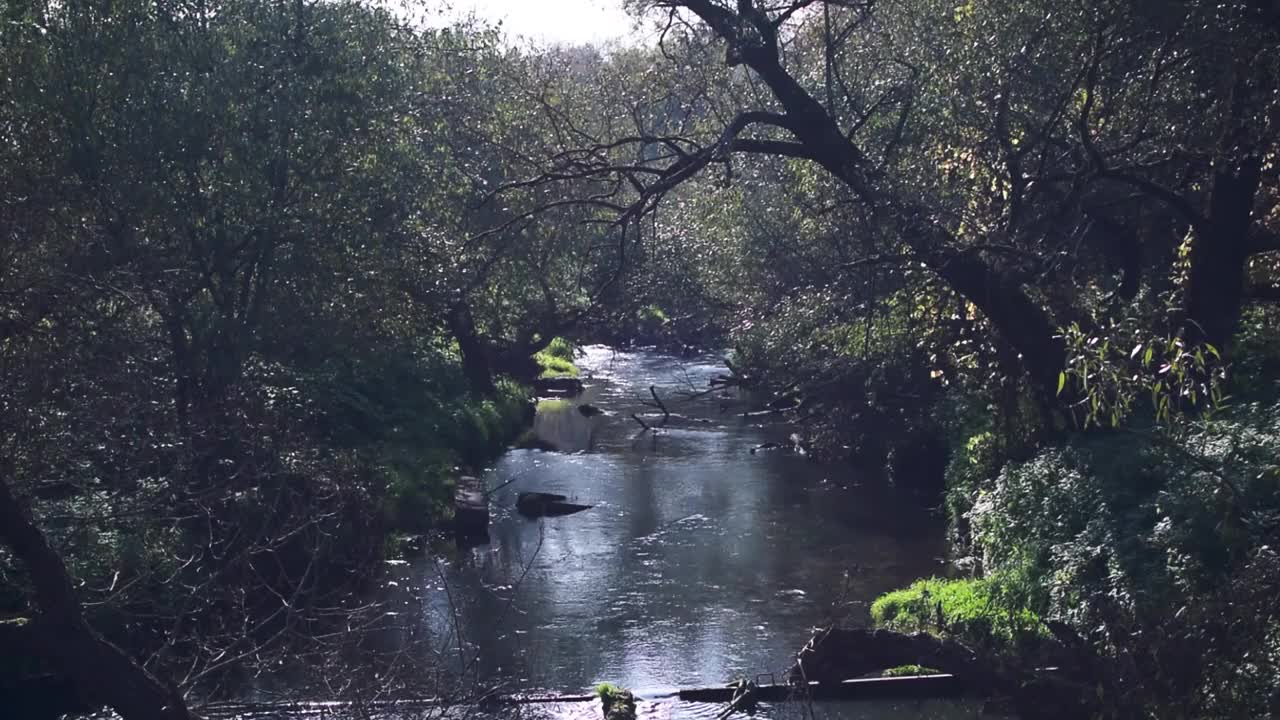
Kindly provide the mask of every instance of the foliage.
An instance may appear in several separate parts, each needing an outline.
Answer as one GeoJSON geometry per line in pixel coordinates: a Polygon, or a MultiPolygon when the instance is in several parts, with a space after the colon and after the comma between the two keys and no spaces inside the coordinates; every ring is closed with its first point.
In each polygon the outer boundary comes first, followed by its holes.
{"type": "Polygon", "coordinates": [[[989,479],[997,475],[1005,458],[1002,446],[1002,438],[991,431],[984,431],[968,438],[960,449],[952,454],[945,471],[945,501],[948,523],[953,532],[956,547],[963,547],[968,537],[968,513],[978,498],[980,491],[989,479]]]}
{"type": "Polygon", "coordinates": [[[1244,405],[1226,409],[1213,419],[1197,420],[1181,438],[1144,430],[1081,437],[1064,446],[1046,449],[1029,461],[1006,465],[994,487],[983,495],[972,512],[974,535],[990,573],[1018,569],[1043,591],[1036,607],[1047,616],[1064,619],[1106,656],[1115,658],[1115,693],[1140,689],[1143,704],[1177,710],[1176,716],[1224,716],[1263,707],[1276,689],[1275,616],[1268,599],[1280,590],[1274,547],[1280,520],[1280,413],[1276,406],[1244,405]]]}
{"type": "MultiPolygon", "coordinates": [[[[494,283],[511,281],[525,256],[502,245],[514,233],[493,233],[463,246],[478,224],[504,222],[521,207],[477,209],[504,169],[496,138],[513,133],[530,138],[513,89],[528,69],[486,28],[422,29],[364,2],[280,5],[252,0],[220,0],[193,10],[128,0],[121,3],[6,3],[0,43],[0,129],[16,141],[0,143],[0,229],[4,269],[0,273],[0,446],[6,459],[3,481],[24,502],[66,560],[93,625],[161,673],[177,668],[185,691],[227,670],[227,658],[243,658],[239,672],[333,652],[333,645],[311,640],[336,618],[372,611],[355,600],[379,566],[385,537],[396,526],[420,530],[440,520],[457,466],[486,462],[529,420],[528,390],[504,381],[472,392],[449,310],[466,304],[499,311],[502,328],[546,313],[540,302],[486,306],[494,283]]],[[[21,558],[0,553],[5,609],[37,611],[21,558]]],[[[524,243],[542,264],[574,266],[565,245],[524,243]]],[[[573,294],[553,281],[547,291],[573,294]]]]}
{"type": "MultiPolygon", "coordinates": [[[[1066,619],[1109,664],[1113,697],[1130,687],[1148,708],[1234,717],[1260,714],[1275,674],[1277,621],[1261,600],[1275,591],[1276,312],[1280,210],[1276,163],[1280,17],[1271,4],[1238,0],[1169,3],[909,0],[810,3],[638,0],[627,5],[672,20],[660,47],[511,49],[490,27],[429,28],[362,0],[294,4],[229,0],[179,7],[140,1],[6,1],[0,16],[0,444],[4,476],[67,559],[92,621],[159,670],[181,670],[186,690],[235,657],[270,668],[279,657],[254,646],[324,618],[346,617],[393,528],[423,530],[444,512],[458,467],[483,464],[528,421],[527,390],[499,377],[576,376],[571,336],[667,343],[731,341],[740,380],[768,393],[767,406],[799,424],[814,454],[888,466],[890,479],[936,493],[945,468],[945,505],[958,542],[982,554],[985,578],[923,582],[879,604],[883,622],[924,630],[938,601],[958,634],[1009,639],[1038,617],[1066,619]]],[[[0,603],[16,612],[34,609],[23,559],[0,553],[0,603]]]]}
{"type": "Polygon", "coordinates": [[[571,342],[562,337],[555,337],[550,342],[541,352],[547,355],[572,362],[576,355],[576,350],[571,342]]]}
{"type": "Polygon", "coordinates": [[[1238,351],[1230,370],[1230,395],[1252,401],[1274,402],[1280,399],[1280,344],[1275,341],[1280,325],[1280,307],[1273,305],[1260,305],[1246,308],[1242,314],[1240,330],[1236,338],[1238,351]]]}
{"type": "Polygon", "coordinates": [[[1150,408],[1157,421],[1166,423],[1181,415],[1200,409],[1210,413],[1224,402],[1227,374],[1220,351],[1210,343],[1190,347],[1181,337],[1164,337],[1123,331],[1126,325],[1114,326],[1109,333],[1093,335],[1086,333],[1074,323],[1062,334],[1068,350],[1067,365],[1059,375],[1058,394],[1069,389],[1069,397],[1081,397],[1071,408],[1073,417],[1085,428],[1097,425],[1121,426],[1135,409],[1135,404],[1150,398],[1150,408]]]}

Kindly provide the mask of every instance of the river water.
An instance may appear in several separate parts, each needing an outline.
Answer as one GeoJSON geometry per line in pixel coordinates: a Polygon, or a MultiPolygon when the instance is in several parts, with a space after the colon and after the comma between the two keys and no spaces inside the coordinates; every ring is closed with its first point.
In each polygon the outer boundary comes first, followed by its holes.
{"type": "MultiPolygon", "coordinates": [[[[490,542],[466,549],[445,561],[425,556],[393,567],[384,598],[419,615],[418,633],[435,638],[444,658],[453,658],[461,635],[462,659],[485,682],[498,683],[507,691],[582,692],[605,680],[657,699],[643,706],[650,716],[711,717],[718,708],[686,706],[661,698],[673,688],[722,684],[737,677],[782,676],[813,627],[833,619],[865,623],[870,602],[881,593],[944,570],[942,522],[917,501],[845,466],[823,466],[785,451],[752,449],[764,443],[786,441],[787,426],[741,415],[752,406],[732,390],[688,398],[726,368],[716,357],[682,359],[651,351],[622,352],[595,345],[578,359],[587,391],[569,402],[543,403],[535,423],[539,436],[562,451],[511,450],[483,478],[490,489],[509,482],[493,494],[490,542]],[[518,491],[554,491],[593,508],[573,515],[529,521],[512,509],[518,491]],[[644,432],[630,414],[657,412],[644,404],[652,386],[677,418],[658,432],[644,432]],[[606,414],[587,418],[576,406],[590,404],[606,414]]],[[[973,708],[951,703],[827,706],[830,717],[869,718],[971,717],[973,708]]],[[[573,716],[578,710],[561,708],[544,713],[573,716]]]]}

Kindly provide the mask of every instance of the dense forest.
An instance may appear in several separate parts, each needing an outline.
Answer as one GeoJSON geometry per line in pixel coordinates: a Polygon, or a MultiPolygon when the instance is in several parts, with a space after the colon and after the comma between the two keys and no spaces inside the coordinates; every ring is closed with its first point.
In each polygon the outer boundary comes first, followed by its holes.
{"type": "MultiPolygon", "coordinates": [[[[348,0],[0,0],[0,688],[38,686],[65,713],[109,707],[126,720],[194,718],[202,700],[287,662],[341,668],[345,636],[381,612],[361,595],[399,539],[447,525],[455,477],[490,462],[529,425],[531,385],[570,366],[575,342],[728,348],[732,379],[793,427],[815,461],[884,469],[884,482],[910,487],[946,514],[954,572],[882,597],[869,619],[934,667],[958,656],[981,658],[983,687],[1064,708],[1061,717],[1266,718],[1280,706],[1280,25],[1275,0],[629,0],[651,41],[608,48],[525,46],[478,22],[436,29],[405,8],[348,0]],[[1029,670],[1050,664],[1064,669],[1049,682],[1029,670]]],[[[367,693],[365,675],[334,671],[334,695],[367,693]]]]}

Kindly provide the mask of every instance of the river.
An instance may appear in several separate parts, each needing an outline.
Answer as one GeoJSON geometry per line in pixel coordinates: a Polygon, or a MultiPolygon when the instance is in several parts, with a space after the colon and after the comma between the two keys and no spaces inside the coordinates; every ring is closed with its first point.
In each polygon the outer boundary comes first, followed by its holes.
{"type": "MultiPolygon", "coordinates": [[[[780,678],[815,626],[834,619],[865,623],[870,602],[881,593],[944,570],[943,527],[935,512],[846,466],[824,466],[785,451],[752,449],[764,443],[784,441],[790,430],[782,424],[742,416],[749,405],[731,391],[686,397],[707,389],[709,378],[726,370],[716,356],[684,359],[652,351],[623,352],[593,345],[577,359],[587,392],[567,403],[544,403],[535,422],[539,436],[560,446],[563,451],[511,450],[483,478],[494,492],[490,542],[465,549],[445,561],[426,555],[392,568],[385,599],[419,616],[417,631],[435,639],[445,658],[454,658],[460,628],[464,659],[485,682],[500,683],[506,691],[584,692],[601,680],[619,684],[653,700],[647,712],[685,717],[714,716],[713,708],[677,707],[661,698],[676,687],[703,686],[771,673],[780,678]],[[593,508],[573,515],[531,521],[513,511],[517,491],[554,491],[593,508]],[[657,412],[644,404],[653,386],[671,412],[686,416],[657,432],[644,432],[630,414],[657,412]],[[575,406],[590,404],[606,414],[588,419],[575,406]]],[[[830,709],[832,718],[965,717],[954,704],[909,704],[830,709]]]]}

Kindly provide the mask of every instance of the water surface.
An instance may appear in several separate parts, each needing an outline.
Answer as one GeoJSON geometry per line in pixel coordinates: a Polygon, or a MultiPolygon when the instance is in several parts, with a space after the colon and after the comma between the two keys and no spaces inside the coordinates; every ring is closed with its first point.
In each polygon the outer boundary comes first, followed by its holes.
{"type": "Polygon", "coordinates": [[[500,682],[509,690],[582,691],[603,680],[651,694],[673,688],[719,684],[736,677],[781,676],[814,627],[834,617],[865,621],[869,602],[881,593],[942,570],[943,534],[938,519],[913,499],[896,493],[844,466],[823,466],[788,452],[752,449],[766,442],[785,441],[789,427],[741,414],[754,407],[731,390],[689,397],[708,388],[709,378],[726,370],[716,357],[683,360],[656,351],[618,352],[597,345],[578,359],[588,391],[570,402],[544,408],[537,420],[538,433],[568,451],[512,450],[484,478],[490,488],[515,480],[494,493],[490,540],[446,562],[422,558],[394,569],[390,597],[421,614],[422,629],[438,639],[437,648],[456,643],[456,617],[467,659],[485,680],[500,682]],[[594,508],[571,516],[530,520],[513,512],[514,496],[521,490],[555,491],[594,508]],[[652,413],[651,385],[670,411],[682,415],[659,432],[643,432],[631,413],[652,413]],[[576,408],[591,403],[607,414],[589,419],[576,408]]]}

